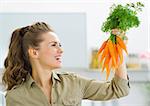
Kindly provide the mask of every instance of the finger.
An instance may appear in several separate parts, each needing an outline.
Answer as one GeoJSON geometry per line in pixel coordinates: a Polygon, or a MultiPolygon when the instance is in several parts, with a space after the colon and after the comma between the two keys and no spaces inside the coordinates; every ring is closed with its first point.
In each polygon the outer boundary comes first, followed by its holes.
{"type": "Polygon", "coordinates": [[[119,29],[115,28],[117,29],[112,29],[111,33],[115,35],[119,35],[120,33],[119,29]]]}

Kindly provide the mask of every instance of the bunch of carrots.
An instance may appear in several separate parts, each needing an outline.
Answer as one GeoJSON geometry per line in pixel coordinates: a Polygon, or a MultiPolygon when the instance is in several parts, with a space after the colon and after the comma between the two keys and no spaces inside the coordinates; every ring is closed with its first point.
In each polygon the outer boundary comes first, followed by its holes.
{"type": "Polygon", "coordinates": [[[110,74],[110,70],[116,70],[119,66],[120,65],[123,63],[123,51],[124,51],[128,54],[126,45],[125,44],[123,40],[119,35],[115,35],[111,33],[110,37],[105,41],[103,43],[98,52],[98,57],[100,57],[99,60],[100,64],[102,67],[102,73],[106,68],[106,80],[107,80],[110,74]]]}

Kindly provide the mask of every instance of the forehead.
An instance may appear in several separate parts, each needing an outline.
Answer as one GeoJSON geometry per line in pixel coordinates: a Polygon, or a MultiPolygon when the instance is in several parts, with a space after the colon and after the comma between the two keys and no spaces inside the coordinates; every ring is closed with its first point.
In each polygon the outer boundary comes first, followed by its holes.
{"type": "Polygon", "coordinates": [[[55,41],[60,42],[58,37],[56,33],[54,32],[47,32],[43,34],[42,35],[43,41],[48,42],[55,41]]]}

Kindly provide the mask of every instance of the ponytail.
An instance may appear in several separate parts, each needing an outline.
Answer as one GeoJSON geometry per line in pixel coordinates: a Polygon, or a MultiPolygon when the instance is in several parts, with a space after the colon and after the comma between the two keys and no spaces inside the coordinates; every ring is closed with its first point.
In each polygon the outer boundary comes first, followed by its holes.
{"type": "Polygon", "coordinates": [[[21,84],[21,83],[28,73],[28,72],[29,71],[25,70],[25,62],[23,58],[22,59],[23,55],[22,43],[22,39],[23,35],[20,35],[21,29],[19,29],[15,30],[12,34],[11,41],[9,47],[9,52],[7,57],[6,58],[4,62],[4,65],[6,70],[3,77],[3,81],[8,83],[7,91],[8,90],[9,90],[15,85],[21,84]]]}

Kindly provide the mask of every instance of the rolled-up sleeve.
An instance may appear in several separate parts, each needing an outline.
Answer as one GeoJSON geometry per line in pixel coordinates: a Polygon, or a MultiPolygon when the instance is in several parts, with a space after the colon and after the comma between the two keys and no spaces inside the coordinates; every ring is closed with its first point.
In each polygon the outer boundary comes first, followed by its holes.
{"type": "Polygon", "coordinates": [[[126,80],[119,77],[115,75],[113,79],[111,81],[107,82],[101,82],[97,80],[91,80],[84,78],[80,76],[78,76],[79,83],[80,89],[81,87],[81,91],[83,94],[83,99],[96,100],[100,100],[102,101],[107,100],[114,99],[126,96],[129,94],[129,90],[130,88],[129,84],[129,80],[126,80]]]}

